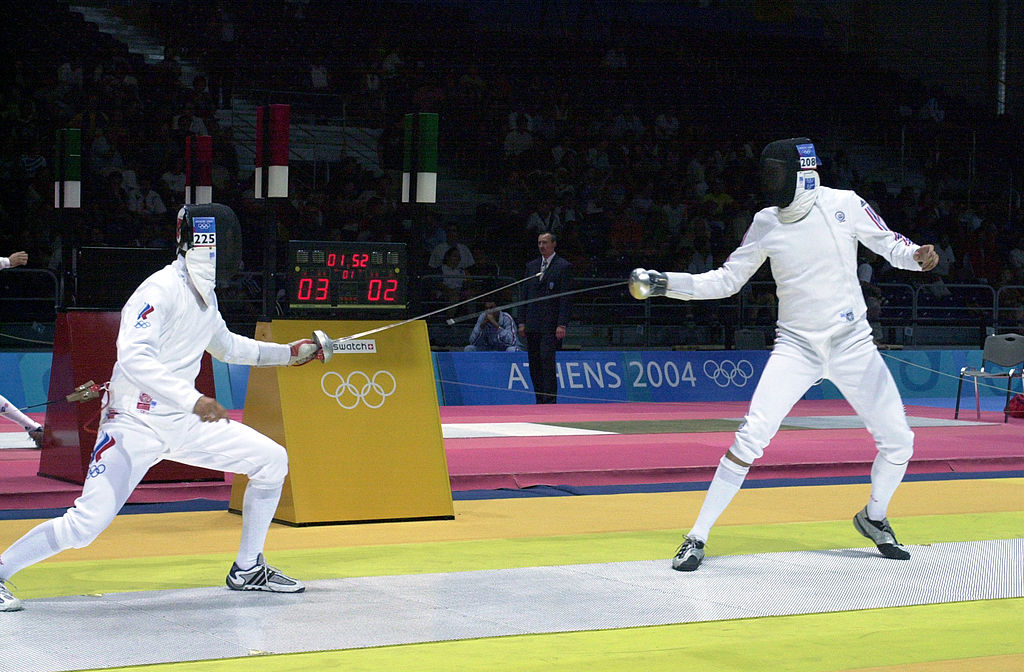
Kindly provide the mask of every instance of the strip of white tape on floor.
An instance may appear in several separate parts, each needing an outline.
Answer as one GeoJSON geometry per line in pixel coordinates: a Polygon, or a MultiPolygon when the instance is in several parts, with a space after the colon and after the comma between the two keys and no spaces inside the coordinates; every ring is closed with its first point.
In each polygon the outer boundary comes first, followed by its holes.
{"type": "Polygon", "coordinates": [[[535,633],[578,631],[1017,597],[1024,596],[1024,539],[911,546],[909,562],[883,559],[874,548],[772,553],[738,556],[708,557],[700,571],[685,574],[673,571],[665,560],[312,581],[304,594],[241,593],[212,588],[29,600],[23,612],[0,613],[3,652],[0,662],[2,672],[47,672],[244,656],[256,653],[289,653],[535,633]]]}

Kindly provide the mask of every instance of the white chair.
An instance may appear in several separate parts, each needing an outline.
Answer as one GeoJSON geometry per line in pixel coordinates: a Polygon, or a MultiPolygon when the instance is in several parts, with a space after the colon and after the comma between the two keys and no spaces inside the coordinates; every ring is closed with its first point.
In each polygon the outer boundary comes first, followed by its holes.
{"type": "Polygon", "coordinates": [[[954,418],[958,419],[963,381],[967,376],[974,379],[977,418],[980,419],[980,406],[979,379],[1006,379],[1006,400],[1004,404],[1004,423],[1008,421],[1007,406],[1011,396],[1012,379],[1017,378],[1024,380],[1024,336],[1012,333],[990,335],[985,340],[980,368],[963,367],[960,372],[954,418]],[[1000,367],[1006,370],[993,370],[993,367],[1000,367]]]}

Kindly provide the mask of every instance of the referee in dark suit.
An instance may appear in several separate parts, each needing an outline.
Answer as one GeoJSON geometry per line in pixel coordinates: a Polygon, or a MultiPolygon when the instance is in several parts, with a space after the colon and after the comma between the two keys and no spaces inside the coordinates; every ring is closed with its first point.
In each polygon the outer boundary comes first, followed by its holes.
{"type": "Polygon", "coordinates": [[[526,270],[527,277],[543,272],[540,278],[527,280],[521,286],[522,299],[525,303],[518,328],[520,334],[527,347],[530,374],[538,404],[556,403],[558,387],[556,363],[556,353],[561,348],[569,318],[569,300],[567,296],[548,300],[537,300],[571,290],[572,280],[572,266],[569,262],[556,254],[557,238],[554,233],[546,232],[538,235],[538,248],[541,256],[527,263],[526,270]]]}

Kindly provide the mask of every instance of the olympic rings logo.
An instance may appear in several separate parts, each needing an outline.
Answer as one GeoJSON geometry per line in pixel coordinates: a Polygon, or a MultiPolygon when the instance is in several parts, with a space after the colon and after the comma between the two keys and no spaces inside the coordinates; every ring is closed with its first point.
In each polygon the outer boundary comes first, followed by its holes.
{"type": "Polygon", "coordinates": [[[721,388],[731,385],[738,387],[744,387],[754,374],[754,366],[747,360],[740,360],[736,362],[727,359],[720,362],[712,360],[706,360],[703,367],[705,375],[721,388]]]}
{"type": "Polygon", "coordinates": [[[321,388],[328,397],[335,399],[340,406],[347,410],[354,410],[361,402],[371,409],[380,408],[388,397],[394,394],[397,388],[396,378],[387,370],[378,370],[372,377],[361,371],[351,371],[347,377],[331,370],[321,377],[321,388]],[[329,377],[336,377],[337,381],[328,382],[329,377]]]}
{"type": "Polygon", "coordinates": [[[89,466],[88,473],[88,477],[92,478],[104,473],[106,469],[106,465],[95,463],[89,466]]]}

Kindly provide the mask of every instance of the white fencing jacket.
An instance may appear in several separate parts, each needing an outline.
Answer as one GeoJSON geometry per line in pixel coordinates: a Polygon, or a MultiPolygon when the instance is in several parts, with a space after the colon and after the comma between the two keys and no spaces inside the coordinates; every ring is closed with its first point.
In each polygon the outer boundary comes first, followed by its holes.
{"type": "Polygon", "coordinates": [[[181,257],[148,278],[135,291],[122,309],[117,345],[117,357],[108,392],[108,404],[119,412],[160,417],[191,413],[202,394],[194,387],[204,351],[227,363],[264,366],[287,364],[291,353],[288,345],[258,341],[229,332],[215,301],[208,307],[199,296],[188,277],[181,257]]]}
{"type": "Polygon", "coordinates": [[[921,270],[913,255],[919,247],[904,236],[888,229],[881,217],[855,192],[819,186],[814,204],[806,216],[793,223],[780,222],[777,207],[764,208],[756,214],[741,244],[720,268],[700,274],[668,273],[668,296],[680,299],[718,299],[736,294],[768,258],[777,288],[779,328],[808,335],[830,331],[832,327],[865,318],[867,309],[857,275],[857,244],[862,243],[898,269],[921,270]]]}

